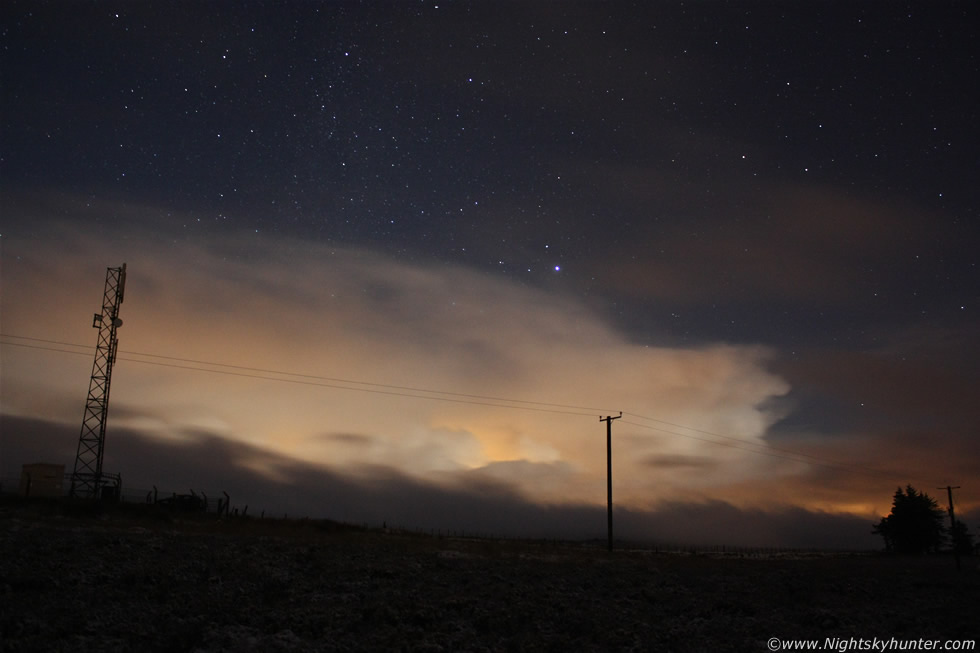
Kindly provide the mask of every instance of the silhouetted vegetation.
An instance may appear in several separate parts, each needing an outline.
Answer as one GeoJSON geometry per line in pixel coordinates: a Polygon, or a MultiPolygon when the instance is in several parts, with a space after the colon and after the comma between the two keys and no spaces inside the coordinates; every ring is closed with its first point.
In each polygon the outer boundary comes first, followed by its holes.
{"type": "Polygon", "coordinates": [[[887,516],[882,518],[878,524],[874,526],[873,533],[883,536],[886,550],[901,553],[917,554],[938,550],[944,542],[946,530],[943,525],[945,514],[934,499],[924,492],[919,492],[909,484],[904,491],[900,486],[894,494],[892,512],[887,516]]]}

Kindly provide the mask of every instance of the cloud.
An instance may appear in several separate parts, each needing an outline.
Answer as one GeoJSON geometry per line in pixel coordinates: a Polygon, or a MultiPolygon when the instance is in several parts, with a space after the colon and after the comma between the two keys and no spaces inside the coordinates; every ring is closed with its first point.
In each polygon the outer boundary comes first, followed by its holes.
{"type": "MultiPolygon", "coordinates": [[[[161,440],[127,428],[113,428],[111,449],[107,448],[106,468],[122,474],[124,499],[143,502],[156,486],[158,496],[193,491],[215,500],[227,492],[234,507],[254,515],[330,518],[351,522],[422,530],[451,531],[490,535],[603,539],[606,532],[605,508],[584,503],[551,504],[532,501],[520,490],[519,473],[540,471],[541,466],[528,463],[494,463],[495,469],[470,470],[434,482],[413,478],[389,467],[371,467],[342,471],[334,467],[302,461],[210,433],[198,432],[184,441],[161,440]],[[255,470],[250,462],[264,458],[275,475],[255,470]]],[[[742,509],[720,500],[701,503],[672,502],[652,510],[616,508],[616,538],[666,544],[856,548],[869,548],[879,546],[869,535],[870,524],[861,518],[789,508],[770,510],[742,509]]],[[[66,462],[70,472],[69,453],[75,437],[74,429],[54,422],[4,416],[3,442],[5,457],[36,462],[66,462]]],[[[560,475],[566,472],[560,464],[552,467],[560,475]]]]}
{"type": "Polygon", "coordinates": [[[623,515],[618,521],[625,528],[633,529],[645,539],[658,540],[665,543],[688,543],[704,545],[759,546],[769,542],[776,546],[849,550],[880,548],[881,544],[870,535],[872,522],[862,517],[795,508],[769,510],[740,508],[726,502],[716,500],[704,503],[690,503],[678,502],[664,505],[653,511],[623,515]]]}
{"type": "MultiPolygon", "coordinates": [[[[119,452],[119,428],[178,447],[210,438],[252,449],[220,449],[208,457],[235,456],[235,467],[262,476],[285,498],[294,461],[346,471],[367,484],[374,474],[443,489],[465,483],[504,487],[524,503],[602,508],[605,500],[605,428],[598,416],[627,413],[614,423],[614,491],[618,509],[646,512],[670,502],[722,503],[767,514],[792,506],[812,511],[846,512],[866,520],[887,512],[895,484],[961,485],[978,453],[969,428],[977,423],[968,368],[945,368],[936,347],[961,346],[968,338],[911,333],[892,339],[888,347],[919,352],[912,363],[896,364],[893,349],[861,354],[830,350],[784,359],[765,347],[717,343],[694,347],[639,346],[577,298],[461,266],[401,259],[371,250],[284,238],[198,237],[188,243],[163,230],[133,228],[128,220],[141,207],[103,204],[98,212],[115,216],[110,237],[38,213],[34,224],[46,237],[5,233],[3,333],[65,343],[94,343],[89,315],[98,306],[106,265],[130,264],[119,359],[113,378],[107,453],[119,452]],[[931,404],[947,408],[932,415],[931,404]]],[[[62,447],[72,459],[91,368],[91,345],[80,348],[4,337],[1,386],[6,416],[52,420],[75,432],[62,447]],[[8,343],[37,345],[63,351],[17,347],[8,343]]],[[[964,511],[976,506],[965,494],[964,511]]]]}
{"type": "Polygon", "coordinates": [[[375,438],[364,434],[346,433],[326,433],[317,437],[328,442],[335,442],[359,448],[372,446],[375,442],[375,438]]]}
{"type": "MultiPolygon", "coordinates": [[[[980,419],[980,412],[971,390],[977,385],[976,370],[949,365],[945,361],[957,359],[954,351],[941,358],[922,354],[935,351],[939,341],[917,348],[904,339],[900,353],[889,346],[876,351],[819,350],[801,354],[790,360],[774,361],[773,366],[779,375],[790,380],[796,390],[818,398],[823,415],[813,415],[809,424],[794,419],[775,424],[767,438],[775,446],[793,446],[795,450],[814,453],[830,445],[836,450],[835,459],[857,463],[857,468],[869,468],[898,484],[910,483],[929,488],[969,478],[980,454],[980,444],[975,436],[980,419]],[[846,417],[836,429],[825,428],[824,424],[842,415],[846,417]]],[[[846,483],[834,469],[816,468],[810,474],[815,480],[833,475],[836,483],[846,483]]]]}
{"type": "MultiPolygon", "coordinates": [[[[665,227],[657,221],[635,225],[629,241],[638,245],[621,249],[616,257],[603,263],[611,267],[600,278],[609,291],[643,299],[655,298],[683,304],[772,301],[793,303],[816,302],[823,306],[841,307],[870,296],[873,288],[892,287],[897,271],[894,261],[914,259],[918,240],[925,237],[937,217],[891,201],[820,185],[791,184],[775,180],[763,180],[747,188],[740,180],[717,180],[726,192],[710,194],[696,214],[665,227]],[[713,196],[726,198],[724,205],[713,206],[713,196]]],[[[609,170],[605,184],[609,193],[621,193],[623,186],[640,195],[633,201],[647,203],[668,215],[688,215],[690,193],[663,171],[636,167],[609,170]]]]}
{"type": "Polygon", "coordinates": [[[670,469],[683,468],[695,470],[699,469],[702,470],[715,467],[718,462],[706,456],[672,455],[663,455],[653,454],[645,459],[643,463],[655,469],[670,469]]]}
{"type": "MultiPolygon", "coordinates": [[[[771,354],[766,348],[719,344],[694,348],[643,347],[634,344],[575,297],[455,265],[398,259],[372,250],[282,238],[208,237],[180,240],[176,234],[133,226],[127,217],[144,209],[123,204],[98,207],[115,218],[107,234],[42,215],[35,222],[51,236],[37,241],[15,232],[5,246],[4,332],[84,345],[95,337],[87,317],[99,304],[105,265],[129,264],[119,359],[114,372],[109,423],[180,443],[200,431],[311,463],[390,468],[417,479],[481,468],[485,477],[503,478],[546,502],[602,502],[605,472],[603,415],[621,410],[710,431],[736,434],[758,444],[779,414],[768,406],[790,386],[766,368],[771,354]],[[497,463],[553,464],[550,483],[506,475],[497,463]],[[36,320],[38,304],[46,307],[44,321],[36,320]]],[[[757,475],[769,465],[765,458],[654,430],[655,423],[616,424],[616,469],[621,505],[648,506],[696,488],[716,487],[757,475]],[[677,466],[652,479],[647,462],[652,455],[704,457],[721,463],[710,479],[677,466]]],[[[5,346],[4,409],[16,416],[56,415],[69,424],[80,414],[90,365],[86,357],[5,346]]],[[[254,459],[252,468],[279,475],[271,463],[254,459]]]]}
{"type": "Polygon", "coordinates": [[[901,357],[881,352],[858,352],[838,350],[817,350],[798,357],[794,360],[781,362],[779,367],[782,372],[841,401],[866,408],[868,412],[886,413],[901,423],[929,421],[948,424],[956,420],[962,420],[960,427],[976,424],[980,419],[980,408],[975,401],[971,387],[974,374],[951,369],[946,365],[906,356],[901,357]]]}

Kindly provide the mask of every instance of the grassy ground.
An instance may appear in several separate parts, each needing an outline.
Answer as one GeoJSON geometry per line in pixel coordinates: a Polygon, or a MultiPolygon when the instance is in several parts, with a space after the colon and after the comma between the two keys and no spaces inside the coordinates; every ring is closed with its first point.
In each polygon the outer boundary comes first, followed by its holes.
{"type": "Polygon", "coordinates": [[[97,508],[84,503],[6,502],[0,504],[0,634],[4,651],[225,651],[454,650],[527,651],[552,650],[765,651],[771,638],[937,639],[977,638],[976,606],[980,604],[980,572],[975,558],[967,559],[960,572],[946,557],[818,556],[794,559],[615,551],[573,543],[484,540],[391,533],[323,521],[217,519],[212,515],[182,515],[133,507],[97,508]]]}

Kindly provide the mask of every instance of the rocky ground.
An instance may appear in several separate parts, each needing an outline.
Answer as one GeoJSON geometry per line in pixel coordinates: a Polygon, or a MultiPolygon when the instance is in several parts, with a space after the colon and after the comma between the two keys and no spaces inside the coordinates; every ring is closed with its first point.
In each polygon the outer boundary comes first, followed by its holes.
{"type": "Polygon", "coordinates": [[[897,558],[882,556],[809,556],[796,559],[616,552],[568,544],[496,542],[363,531],[328,523],[174,518],[168,515],[68,515],[63,512],[12,507],[0,505],[0,639],[3,651],[272,651],[767,651],[769,638],[977,639],[980,574],[976,558],[966,559],[959,573],[949,557],[897,558]]]}

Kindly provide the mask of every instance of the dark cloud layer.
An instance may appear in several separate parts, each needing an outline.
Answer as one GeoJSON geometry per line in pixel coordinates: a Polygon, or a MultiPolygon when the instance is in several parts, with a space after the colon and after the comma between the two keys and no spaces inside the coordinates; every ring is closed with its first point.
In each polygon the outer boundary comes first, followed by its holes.
{"type": "MultiPolygon", "coordinates": [[[[160,493],[202,491],[217,499],[226,490],[239,510],[249,505],[249,514],[305,516],[421,530],[462,531],[489,535],[597,539],[605,537],[605,512],[601,507],[572,504],[542,505],[524,497],[515,487],[476,474],[458,474],[448,484],[430,483],[411,478],[391,468],[358,469],[347,473],[283,456],[207,433],[185,434],[183,441],[162,441],[128,429],[110,429],[104,469],[122,474],[126,499],[138,501],[156,485],[160,493]],[[275,478],[251,468],[246,461],[262,460],[274,473],[275,478]]],[[[671,503],[649,511],[616,509],[617,537],[644,543],[861,549],[875,547],[867,519],[795,509],[743,510],[720,500],[703,503],[671,503]]],[[[9,474],[11,461],[64,462],[70,471],[76,434],[74,429],[53,422],[4,416],[2,441],[3,469],[9,474]]]]}

